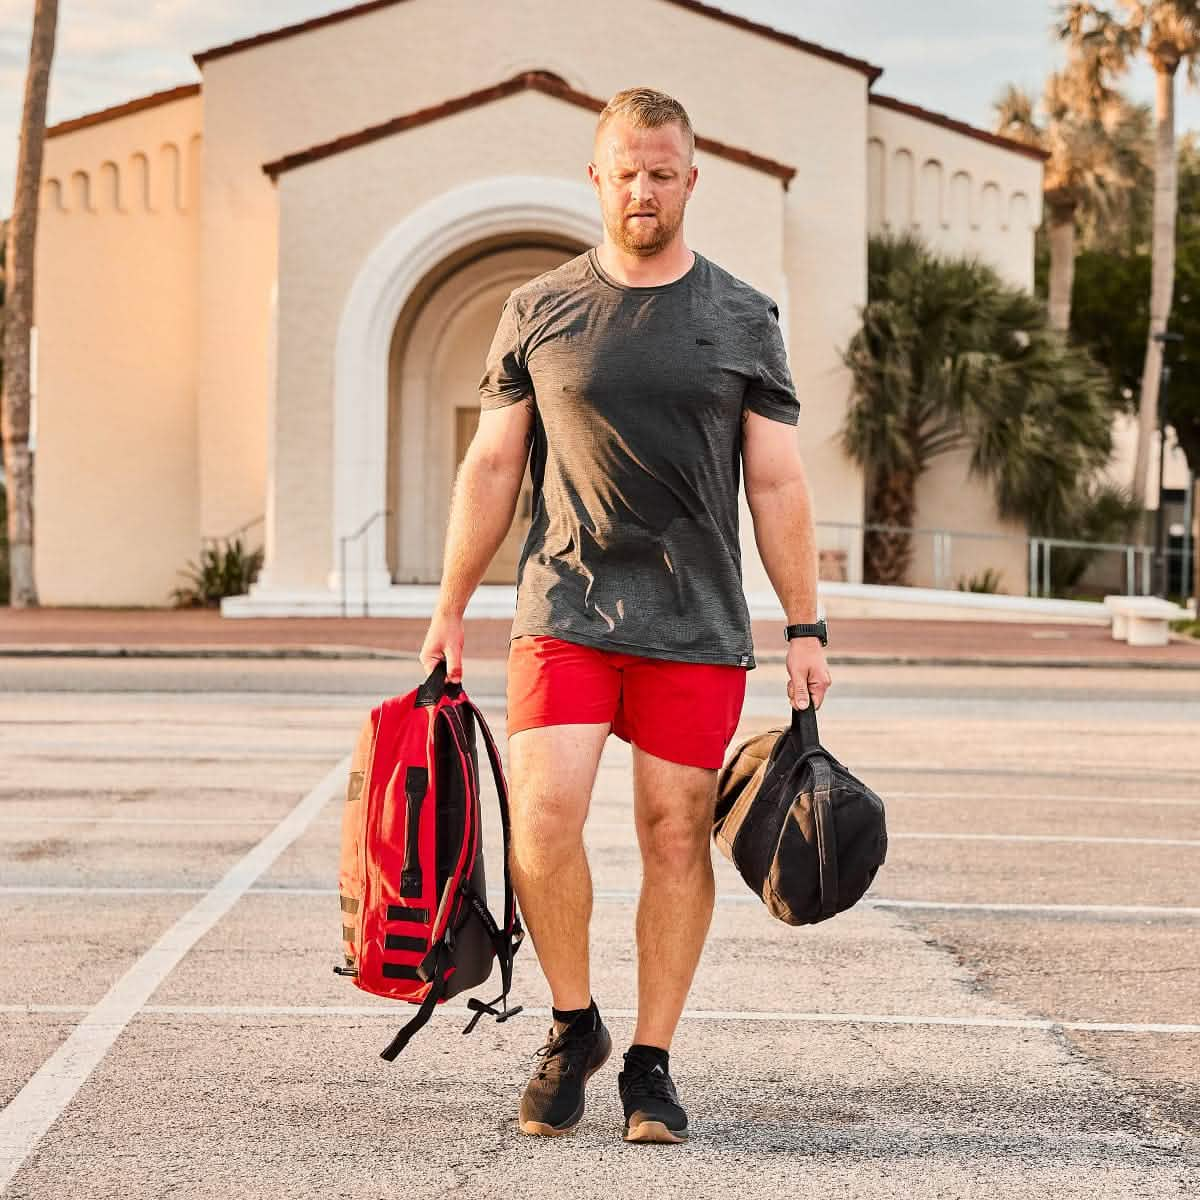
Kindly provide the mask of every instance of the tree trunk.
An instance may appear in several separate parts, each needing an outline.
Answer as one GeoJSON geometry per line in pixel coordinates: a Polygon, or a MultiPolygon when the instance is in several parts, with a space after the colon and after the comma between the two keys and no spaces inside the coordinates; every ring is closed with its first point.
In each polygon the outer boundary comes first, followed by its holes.
{"type": "Polygon", "coordinates": [[[1177,200],[1177,179],[1174,125],[1174,80],[1177,64],[1156,62],[1156,133],[1152,244],[1152,274],[1149,329],[1140,391],[1138,431],[1132,489],[1133,497],[1143,508],[1142,537],[1146,538],[1148,496],[1146,490],[1151,443],[1156,428],[1163,346],[1154,336],[1166,331],[1171,310],[1175,264],[1175,231],[1177,200]]]}
{"type": "Polygon", "coordinates": [[[1075,203],[1050,205],[1048,220],[1049,247],[1050,257],[1048,309],[1050,327],[1066,334],[1069,328],[1075,260],[1075,203]]]}
{"type": "MultiPolygon", "coordinates": [[[[907,585],[912,554],[911,533],[867,530],[864,535],[864,583],[907,585]]],[[[867,523],[911,528],[915,503],[915,477],[908,471],[895,471],[876,479],[868,509],[867,523]]]]}
{"type": "Polygon", "coordinates": [[[30,406],[30,334],[33,319],[35,247],[49,77],[54,48],[57,18],[57,0],[36,0],[25,92],[13,210],[7,229],[3,391],[0,400],[0,424],[7,484],[11,606],[20,608],[38,605],[33,568],[33,461],[29,446],[30,406]]]}
{"type": "Polygon", "coordinates": [[[1200,619],[1200,473],[1192,477],[1192,517],[1193,523],[1191,545],[1193,576],[1192,597],[1194,601],[1193,611],[1196,619],[1200,619]]]}

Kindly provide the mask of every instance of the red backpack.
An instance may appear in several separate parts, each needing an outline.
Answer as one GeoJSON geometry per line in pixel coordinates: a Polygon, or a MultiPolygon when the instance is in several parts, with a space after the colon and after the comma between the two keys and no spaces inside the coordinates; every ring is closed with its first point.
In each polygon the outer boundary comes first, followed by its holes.
{"type": "Polygon", "coordinates": [[[463,1033],[470,1033],[485,1012],[502,1022],[522,1010],[508,1007],[513,958],[523,938],[509,871],[510,825],[506,786],[497,747],[482,715],[458,683],[447,682],[444,659],[417,689],[376,706],[362,726],[351,762],[343,820],[339,886],[345,965],[333,968],[365,992],[419,1004],[419,1010],[380,1055],[391,1062],[429,1019],[436,1004],[488,980],[494,959],[500,960],[502,994],[487,1004],[470,997],[466,1003],[474,1013],[463,1033]],[[476,724],[483,733],[499,800],[504,852],[504,924],[498,924],[486,905],[476,724]]]}

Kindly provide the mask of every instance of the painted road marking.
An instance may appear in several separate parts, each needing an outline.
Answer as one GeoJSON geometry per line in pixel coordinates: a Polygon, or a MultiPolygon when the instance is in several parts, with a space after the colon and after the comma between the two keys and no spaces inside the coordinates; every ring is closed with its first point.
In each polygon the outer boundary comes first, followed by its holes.
{"type": "Polygon", "coordinates": [[[163,826],[211,826],[222,827],[246,825],[250,826],[275,825],[279,818],[189,818],[115,817],[100,815],[72,815],[55,816],[0,816],[0,825],[22,826],[32,824],[71,824],[88,823],[95,824],[163,826]]]}
{"type": "MultiPolygon", "coordinates": [[[[788,1023],[849,1024],[1038,1030],[1061,1030],[1139,1034],[1188,1035],[1200,1034],[1200,1024],[1108,1022],[1063,1019],[1015,1018],[897,1014],[730,1010],[685,1010],[681,1019],[700,1021],[746,1021],[788,1023]]],[[[396,1006],[382,1004],[367,1006],[303,1006],[143,1005],[139,1015],[321,1018],[336,1017],[396,1019],[396,1006]]],[[[85,1008],[50,1005],[0,1005],[0,1014],[69,1015],[89,1012],[85,1008]]],[[[466,1017],[472,1014],[465,1006],[445,1005],[437,1013],[456,1018],[466,1017]]],[[[637,1019],[637,1009],[605,1008],[605,1014],[614,1018],[637,1019]]],[[[551,1015],[548,1008],[522,1006],[521,1016],[543,1019],[551,1015]]]]}
{"type": "Polygon", "coordinates": [[[1026,801],[1042,803],[1066,802],[1088,804],[1110,804],[1148,806],[1200,807],[1200,797],[1133,797],[1122,795],[1097,793],[1073,795],[1059,792],[1051,793],[988,793],[952,791],[894,791],[888,788],[886,799],[921,800],[962,800],[970,802],[981,801],[1026,801]]]}
{"type": "Polygon", "coordinates": [[[994,903],[974,903],[868,898],[861,902],[873,908],[898,909],[993,912],[999,913],[1064,914],[1138,916],[1164,916],[1169,915],[1200,918],[1200,907],[1136,905],[994,903]]]}
{"type": "Polygon", "coordinates": [[[348,754],[268,833],[150,947],[83,1018],[63,1044],[42,1065],[0,1114],[0,1192],[4,1189],[124,1029],[185,954],[219,921],[311,822],[321,809],[344,789],[350,758],[348,754]]]}
{"type": "Polygon", "coordinates": [[[1174,847],[1195,848],[1200,847],[1200,839],[1149,838],[1090,835],[1072,836],[1068,835],[1014,834],[930,832],[895,832],[888,830],[889,840],[924,840],[965,841],[999,843],[1034,843],[1174,847]]]}
{"type": "MultiPolygon", "coordinates": [[[[1051,915],[1134,916],[1153,918],[1200,918],[1200,907],[1161,905],[1132,905],[950,902],[866,897],[856,907],[886,910],[899,909],[1051,915]]],[[[200,895],[206,893],[203,887],[0,885],[0,896],[107,895],[200,895]]],[[[313,888],[265,885],[243,889],[246,895],[277,895],[297,897],[337,897],[337,888],[313,888]]],[[[722,904],[758,906],[763,902],[748,890],[740,893],[718,893],[715,900],[722,904]]],[[[594,899],[633,903],[639,896],[638,890],[594,889],[594,899]]],[[[488,889],[488,897],[494,901],[501,899],[501,894],[488,889]]]]}
{"type": "MultiPolygon", "coordinates": [[[[1106,845],[1200,848],[1200,839],[1103,836],[1097,835],[1015,834],[926,831],[897,832],[889,830],[889,840],[929,840],[1010,843],[1106,845]]],[[[272,817],[227,819],[215,818],[123,817],[64,814],[59,816],[0,816],[0,826],[79,824],[164,827],[216,827],[273,825],[277,819],[272,817]]],[[[587,827],[594,830],[624,828],[629,822],[591,821],[587,827]]],[[[312,822],[312,828],[341,829],[341,820],[320,820],[312,822]]]]}

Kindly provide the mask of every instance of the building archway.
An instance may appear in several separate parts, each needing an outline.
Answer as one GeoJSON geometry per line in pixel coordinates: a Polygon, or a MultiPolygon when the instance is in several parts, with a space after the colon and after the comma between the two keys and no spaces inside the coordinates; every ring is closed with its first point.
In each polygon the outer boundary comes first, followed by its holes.
{"type": "Polygon", "coordinates": [[[355,594],[383,596],[392,586],[384,512],[390,507],[388,488],[390,377],[394,333],[404,309],[433,278],[445,278],[446,263],[503,239],[530,241],[531,235],[548,244],[584,246],[599,243],[602,233],[598,202],[588,184],[535,176],[510,176],[478,181],[452,190],[419,208],[399,223],[367,257],[352,285],[339,324],[335,349],[332,526],[329,585],[336,592],[343,586],[339,566],[342,539],[376,518],[347,561],[347,580],[355,594]]]}
{"type": "MultiPolygon", "coordinates": [[[[584,247],[548,244],[542,239],[505,239],[495,246],[476,246],[461,264],[450,263],[414,295],[398,320],[390,354],[389,393],[387,561],[392,581],[402,584],[437,584],[440,578],[454,478],[479,420],[478,385],[502,304],[513,288],[579,254],[584,247]]],[[[531,484],[527,470],[512,527],[480,582],[514,585],[520,549],[531,512],[531,484]]]]}

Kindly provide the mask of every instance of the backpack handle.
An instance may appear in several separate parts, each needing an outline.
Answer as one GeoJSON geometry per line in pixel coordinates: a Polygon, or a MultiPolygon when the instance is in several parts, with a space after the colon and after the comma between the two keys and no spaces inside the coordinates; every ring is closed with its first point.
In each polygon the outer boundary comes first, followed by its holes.
{"type": "Polygon", "coordinates": [[[452,698],[457,697],[462,690],[461,683],[447,681],[447,661],[443,658],[438,660],[428,677],[418,686],[413,708],[433,707],[443,695],[452,698]]]}

